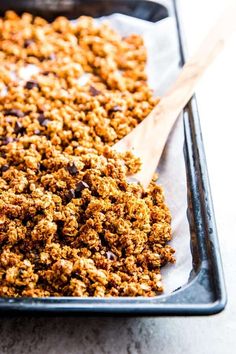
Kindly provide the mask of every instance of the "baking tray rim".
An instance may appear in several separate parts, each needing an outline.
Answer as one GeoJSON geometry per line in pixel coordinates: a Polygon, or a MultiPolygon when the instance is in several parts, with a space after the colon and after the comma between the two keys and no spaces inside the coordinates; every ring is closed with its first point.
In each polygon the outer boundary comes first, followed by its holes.
{"type": "MultiPolygon", "coordinates": [[[[171,294],[164,294],[154,297],[147,298],[143,297],[133,298],[128,297],[106,298],[86,298],[64,297],[36,298],[20,298],[16,299],[8,298],[0,298],[0,311],[3,312],[31,313],[29,312],[54,313],[89,313],[93,314],[98,313],[108,314],[151,315],[160,315],[164,314],[173,315],[181,315],[185,314],[194,315],[208,315],[217,313],[223,310],[227,301],[223,272],[220,254],[211,196],[203,144],[201,136],[201,131],[195,96],[187,106],[193,117],[194,123],[200,137],[197,146],[200,151],[199,162],[204,171],[200,177],[204,186],[207,191],[207,199],[205,202],[211,220],[212,226],[213,243],[214,247],[213,251],[215,259],[215,263],[213,266],[216,270],[218,274],[218,291],[216,300],[212,302],[198,303],[197,298],[195,303],[169,303],[168,299],[175,297],[194,287],[194,284],[198,282],[202,270],[203,260],[201,259],[198,269],[193,279],[171,294]]],[[[173,0],[174,6],[174,14],[176,18],[178,32],[181,60],[183,65],[185,56],[183,44],[183,35],[180,23],[179,15],[177,9],[177,0],[173,0]]],[[[185,126],[185,131],[192,128],[185,126]]],[[[147,3],[154,3],[148,0],[147,3]]]]}

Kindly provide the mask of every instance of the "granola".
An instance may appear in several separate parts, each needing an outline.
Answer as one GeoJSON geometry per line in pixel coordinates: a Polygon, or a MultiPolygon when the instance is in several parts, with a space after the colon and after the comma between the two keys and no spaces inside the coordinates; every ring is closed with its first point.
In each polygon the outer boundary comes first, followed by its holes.
{"type": "Polygon", "coordinates": [[[61,16],[50,24],[41,18],[25,14],[20,17],[10,10],[0,22],[0,193],[0,297],[89,296],[154,296],[163,291],[160,270],[167,262],[174,262],[173,250],[167,243],[171,239],[170,212],[165,203],[162,189],[153,181],[147,190],[135,183],[127,183],[127,176],[139,171],[140,161],[130,153],[122,154],[113,151],[110,147],[125,135],[147,116],[157,102],[148,86],[145,72],[146,54],[142,38],[136,34],[123,38],[106,24],[97,25],[93,18],[83,17],[72,23],[61,16]]]}

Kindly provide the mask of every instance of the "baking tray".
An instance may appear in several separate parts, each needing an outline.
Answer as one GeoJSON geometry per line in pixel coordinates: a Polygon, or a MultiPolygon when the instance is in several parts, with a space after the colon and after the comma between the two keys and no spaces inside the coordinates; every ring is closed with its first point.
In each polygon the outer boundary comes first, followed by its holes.
{"type": "MultiPolygon", "coordinates": [[[[60,314],[67,315],[71,314],[104,315],[128,315],[132,316],[149,315],[208,315],[217,313],[223,310],[226,304],[226,293],[216,227],[207,170],[196,100],[194,96],[184,110],[183,114],[185,135],[184,150],[188,187],[188,215],[191,232],[191,247],[193,258],[193,268],[188,283],[170,294],[149,298],[140,297],[134,298],[89,298],[67,297],[35,298],[21,298],[17,299],[7,298],[0,298],[0,311],[21,314],[25,313],[36,314],[60,314]]],[[[17,0],[0,0],[0,14],[7,10],[12,9],[19,13],[26,11],[42,16],[50,20],[59,15],[63,15],[72,18],[82,15],[87,15],[98,17],[118,12],[151,21],[155,22],[170,16],[175,16],[177,29],[181,62],[180,66],[184,64],[185,51],[176,1],[164,2],[166,6],[154,1],[120,0],[106,0],[102,1],[96,0],[17,0]]]]}

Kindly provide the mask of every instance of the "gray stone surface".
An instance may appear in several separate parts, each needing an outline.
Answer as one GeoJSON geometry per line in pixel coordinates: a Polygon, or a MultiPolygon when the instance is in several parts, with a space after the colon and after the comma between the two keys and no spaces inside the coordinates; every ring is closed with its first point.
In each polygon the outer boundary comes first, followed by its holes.
{"type": "Polygon", "coordinates": [[[203,354],[207,353],[222,354],[226,354],[233,353],[232,349],[235,343],[235,325],[229,320],[229,310],[223,314],[209,318],[170,318],[140,319],[122,319],[118,318],[114,319],[104,318],[97,319],[91,318],[64,318],[32,319],[24,318],[2,319],[0,328],[1,336],[0,352],[10,354],[40,354],[44,353],[57,354],[72,354],[76,353],[99,354],[121,354],[126,353],[131,354],[140,354],[147,353],[152,354],[161,353],[166,354],[174,353],[203,354]]]}

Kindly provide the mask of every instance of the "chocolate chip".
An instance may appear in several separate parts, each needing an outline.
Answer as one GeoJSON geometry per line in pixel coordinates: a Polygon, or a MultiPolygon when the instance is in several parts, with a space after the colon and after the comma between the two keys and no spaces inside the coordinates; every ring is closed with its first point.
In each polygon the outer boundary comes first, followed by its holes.
{"type": "Polygon", "coordinates": [[[91,85],[89,91],[92,96],[96,96],[100,94],[102,92],[98,90],[94,87],[92,86],[91,85]]]}
{"type": "Polygon", "coordinates": [[[57,222],[56,220],[57,228],[57,233],[59,240],[64,241],[64,237],[63,233],[64,223],[62,220],[58,220],[57,222]]]}
{"type": "Polygon", "coordinates": [[[15,124],[14,132],[17,134],[21,134],[23,135],[25,131],[25,129],[20,122],[17,121],[15,124]]]}
{"type": "Polygon", "coordinates": [[[6,153],[4,151],[0,151],[0,157],[5,158],[6,158],[6,153]]]}
{"type": "Polygon", "coordinates": [[[86,182],[80,181],[81,182],[77,183],[75,190],[75,197],[78,198],[81,196],[81,192],[86,188],[89,188],[89,186],[86,182]]]}
{"type": "Polygon", "coordinates": [[[33,43],[35,42],[31,39],[26,39],[24,42],[24,48],[27,48],[33,43]]]}
{"type": "Polygon", "coordinates": [[[41,124],[41,126],[47,127],[47,126],[50,121],[49,119],[45,119],[41,124]]]}
{"type": "Polygon", "coordinates": [[[74,165],[74,161],[72,164],[68,163],[67,165],[67,169],[69,173],[73,176],[77,174],[78,172],[78,170],[75,164],[74,165]]]}
{"type": "Polygon", "coordinates": [[[101,234],[99,235],[101,243],[103,247],[108,247],[109,245],[106,239],[105,238],[104,234],[101,234]]]}
{"type": "Polygon", "coordinates": [[[25,271],[23,269],[19,269],[18,274],[20,278],[24,275],[25,271]]]}
{"type": "Polygon", "coordinates": [[[122,110],[122,107],[117,105],[109,109],[108,113],[119,112],[123,111],[122,110]]]}
{"type": "Polygon", "coordinates": [[[2,144],[5,145],[6,145],[14,141],[14,140],[16,140],[11,137],[6,137],[2,139],[2,144]]]}
{"type": "Polygon", "coordinates": [[[22,124],[20,122],[16,121],[15,126],[15,131],[16,133],[21,130],[22,126],[22,124]]]}
{"type": "Polygon", "coordinates": [[[41,170],[39,171],[46,171],[47,169],[46,165],[45,167],[43,163],[40,163],[39,169],[41,170]]]}
{"type": "Polygon", "coordinates": [[[15,116],[19,118],[20,118],[24,116],[24,113],[21,111],[17,109],[8,109],[10,110],[5,110],[4,115],[6,116],[8,115],[15,116]]]}
{"type": "Polygon", "coordinates": [[[38,116],[38,120],[40,124],[41,125],[46,118],[43,113],[40,113],[38,116]]]}
{"type": "Polygon", "coordinates": [[[113,252],[109,251],[107,252],[106,253],[107,259],[110,260],[117,260],[117,257],[113,252]]]}
{"type": "Polygon", "coordinates": [[[50,120],[47,119],[43,113],[40,113],[38,116],[38,120],[40,125],[43,126],[45,126],[46,127],[50,121],[50,120]]]}
{"type": "Polygon", "coordinates": [[[37,82],[33,80],[29,81],[27,81],[25,85],[25,88],[30,90],[36,87],[37,88],[39,89],[40,87],[38,83],[39,82],[37,82]]]}
{"type": "Polygon", "coordinates": [[[70,189],[66,195],[66,201],[69,203],[73,198],[77,198],[81,197],[81,193],[85,188],[89,188],[88,184],[82,181],[78,182],[75,189],[70,189]]]}
{"type": "Polygon", "coordinates": [[[4,172],[8,170],[9,169],[9,165],[7,164],[2,166],[1,166],[0,170],[2,171],[0,172],[4,172]]]}
{"type": "Polygon", "coordinates": [[[70,189],[66,196],[67,203],[68,202],[70,202],[74,197],[75,199],[75,191],[72,189],[70,189]]]}

